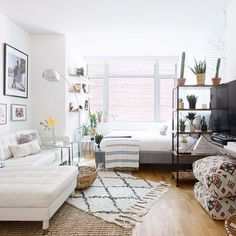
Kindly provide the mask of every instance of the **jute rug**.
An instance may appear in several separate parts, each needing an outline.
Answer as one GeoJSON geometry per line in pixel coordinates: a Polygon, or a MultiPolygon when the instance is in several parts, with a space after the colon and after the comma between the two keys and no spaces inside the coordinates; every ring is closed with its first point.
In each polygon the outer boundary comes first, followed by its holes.
{"type": "MultiPolygon", "coordinates": [[[[50,221],[50,226],[48,236],[131,236],[132,234],[131,230],[125,229],[112,223],[108,223],[92,215],[78,209],[70,205],[65,203],[53,217],[50,221]]],[[[0,222],[0,236],[42,236],[42,222],[0,222]]]]}
{"type": "Polygon", "coordinates": [[[66,202],[82,210],[100,218],[108,222],[114,223],[125,228],[133,228],[137,222],[141,222],[143,217],[157,201],[161,197],[168,191],[169,187],[166,183],[158,183],[138,178],[128,174],[115,171],[98,171],[98,176],[92,186],[85,190],[76,192],[76,198],[69,198],[66,202]]]}

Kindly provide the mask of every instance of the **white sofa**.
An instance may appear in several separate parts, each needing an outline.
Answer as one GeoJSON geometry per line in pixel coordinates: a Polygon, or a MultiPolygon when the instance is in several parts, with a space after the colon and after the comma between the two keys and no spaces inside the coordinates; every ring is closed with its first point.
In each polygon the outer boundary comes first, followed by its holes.
{"type": "MultiPolygon", "coordinates": [[[[43,221],[43,229],[46,230],[49,226],[49,220],[74,190],[76,188],[78,169],[72,166],[58,166],[61,161],[61,153],[59,149],[52,149],[40,150],[39,153],[20,158],[14,158],[8,145],[16,145],[18,135],[32,132],[34,130],[28,130],[0,136],[0,147],[1,155],[5,163],[5,167],[0,168],[0,221],[43,221]]],[[[38,135],[38,143],[42,144],[40,139],[38,135]]]]}

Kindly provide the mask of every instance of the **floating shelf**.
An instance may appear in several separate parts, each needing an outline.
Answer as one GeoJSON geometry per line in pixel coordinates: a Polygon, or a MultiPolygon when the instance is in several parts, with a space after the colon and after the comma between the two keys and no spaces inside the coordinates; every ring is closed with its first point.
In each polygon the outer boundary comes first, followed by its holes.
{"type": "Polygon", "coordinates": [[[185,85],[181,86],[177,85],[174,89],[179,88],[210,88],[214,86],[212,85],[185,85]]]}
{"type": "Polygon", "coordinates": [[[211,111],[211,109],[209,108],[201,108],[191,109],[185,108],[187,109],[183,108],[185,109],[176,108],[178,109],[172,109],[175,111],[211,111]]]}

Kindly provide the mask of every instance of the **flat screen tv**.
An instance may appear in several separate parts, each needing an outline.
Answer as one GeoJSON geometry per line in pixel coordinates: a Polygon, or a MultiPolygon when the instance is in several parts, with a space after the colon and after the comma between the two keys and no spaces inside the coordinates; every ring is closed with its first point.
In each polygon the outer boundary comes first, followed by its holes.
{"type": "Polygon", "coordinates": [[[235,136],[236,136],[236,80],[234,80],[234,81],[214,87],[211,88],[211,109],[212,127],[212,131],[214,132],[228,134],[235,136]]]}

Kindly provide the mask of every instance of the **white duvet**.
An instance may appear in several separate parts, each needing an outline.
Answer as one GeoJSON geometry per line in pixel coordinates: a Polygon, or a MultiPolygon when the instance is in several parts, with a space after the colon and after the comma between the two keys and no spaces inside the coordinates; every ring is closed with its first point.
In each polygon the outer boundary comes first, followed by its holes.
{"type": "MultiPolygon", "coordinates": [[[[157,131],[146,130],[144,131],[114,131],[107,135],[108,137],[111,136],[132,136],[132,138],[140,140],[140,151],[163,151],[168,152],[172,150],[172,144],[171,137],[169,136],[159,135],[161,134],[157,131]]],[[[104,138],[101,143],[100,146],[102,151],[104,151],[104,148],[107,142],[109,142],[109,139],[104,138]]]]}

